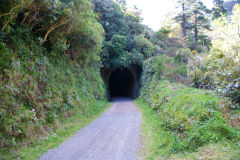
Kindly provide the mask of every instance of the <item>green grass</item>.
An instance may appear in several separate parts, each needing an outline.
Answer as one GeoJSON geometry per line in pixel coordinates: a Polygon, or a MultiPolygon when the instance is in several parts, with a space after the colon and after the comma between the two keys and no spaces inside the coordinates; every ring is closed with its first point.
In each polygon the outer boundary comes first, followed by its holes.
{"type": "Polygon", "coordinates": [[[164,136],[160,133],[162,132],[158,132],[159,121],[157,116],[148,104],[139,99],[135,101],[138,106],[139,107],[142,114],[142,124],[141,128],[143,133],[142,135],[143,143],[144,148],[143,149],[144,159],[153,159],[157,154],[158,146],[161,136],[164,136]]]}
{"type": "Polygon", "coordinates": [[[97,101],[87,106],[87,109],[83,112],[84,111],[80,108],[74,108],[72,112],[72,116],[67,119],[62,118],[59,123],[58,126],[60,127],[56,127],[52,133],[42,137],[34,141],[30,144],[23,147],[20,147],[20,145],[15,149],[3,154],[3,153],[0,152],[0,159],[3,160],[13,159],[30,160],[34,160],[38,158],[48,150],[57,146],[68,138],[72,136],[83,127],[90,123],[92,121],[102,113],[104,112],[106,108],[110,106],[110,104],[105,101],[97,101]]]}
{"type": "Polygon", "coordinates": [[[135,101],[141,111],[143,120],[141,128],[143,133],[142,136],[144,147],[141,154],[144,159],[154,160],[159,159],[186,160],[198,160],[201,158],[205,160],[209,159],[213,160],[217,159],[218,160],[238,160],[240,157],[239,149],[240,151],[240,144],[229,140],[225,140],[218,142],[214,143],[214,142],[202,146],[198,148],[194,151],[184,150],[180,152],[176,153],[170,151],[168,145],[162,146],[160,145],[164,142],[172,143],[174,138],[171,134],[160,127],[161,124],[158,116],[155,111],[153,111],[149,105],[142,100],[139,99],[135,101]]]}
{"type": "MultiPolygon", "coordinates": [[[[152,83],[143,89],[141,95],[141,100],[136,101],[143,114],[143,130],[146,149],[148,151],[146,155],[147,159],[170,159],[175,156],[175,159],[183,159],[187,156],[194,158],[201,154],[202,150],[210,148],[215,150],[216,154],[222,150],[226,150],[230,152],[230,159],[234,159],[234,157],[240,158],[240,154],[235,154],[236,151],[240,149],[240,134],[239,130],[229,125],[223,116],[221,105],[221,99],[210,91],[200,90],[173,83],[166,81],[160,81],[157,83],[152,83]]],[[[213,155],[217,157],[219,155],[213,155]]]]}
{"type": "Polygon", "coordinates": [[[205,146],[198,148],[196,152],[184,152],[186,153],[172,155],[169,159],[176,160],[197,160],[201,159],[206,160],[238,160],[240,159],[239,146],[235,144],[230,141],[222,141],[224,142],[212,143],[211,143],[205,146]]]}
{"type": "MultiPolygon", "coordinates": [[[[13,56],[11,65],[8,69],[4,69],[4,74],[0,73],[0,128],[0,159],[28,159],[35,158],[34,150],[36,150],[36,154],[41,154],[45,150],[54,146],[50,141],[62,141],[62,138],[66,137],[75,130],[89,122],[91,116],[97,114],[104,105],[102,101],[106,101],[106,97],[104,83],[101,78],[99,69],[95,66],[83,68],[80,62],[74,63],[69,60],[69,57],[59,55],[57,59],[51,57],[59,54],[49,54],[50,58],[42,55],[36,56],[30,61],[27,57],[31,57],[31,52],[26,52],[27,56],[17,57],[14,52],[11,52],[13,56]],[[30,146],[34,151],[22,152],[23,146],[30,146]],[[64,132],[60,132],[56,129],[66,128],[64,132]],[[43,141],[49,141],[49,143],[41,145],[43,141]],[[65,124],[65,121],[71,122],[65,124]],[[37,143],[39,139],[43,140],[37,143]]],[[[41,46],[38,46],[40,51],[41,46]]],[[[26,50],[30,49],[25,47],[26,50]]]]}

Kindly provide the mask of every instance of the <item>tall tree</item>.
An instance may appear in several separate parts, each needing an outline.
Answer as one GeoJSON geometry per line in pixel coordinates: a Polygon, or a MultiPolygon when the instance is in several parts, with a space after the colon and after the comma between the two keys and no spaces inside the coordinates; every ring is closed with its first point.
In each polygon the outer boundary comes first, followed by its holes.
{"type": "Polygon", "coordinates": [[[126,0],[115,0],[121,5],[127,6],[125,5],[127,5],[126,0]]]}
{"type": "Polygon", "coordinates": [[[184,38],[186,37],[187,33],[187,25],[188,21],[187,23],[189,16],[190,18],[190,5],[192,1],[193,0],[177,0],[177,8],[180,8],[181,11],[180,12],[175,18],[175,20],[181,24],[182,32],[184,38]]]}
{"type": "Polygon", "coordinates": [[[200,40],[205,43],[206,42],[208,42],[208,37],[202,34],[203,29],[210,29],[210,19],[209,21],[210,10],[206,7],[202,1],[203,0],[176,0],[177,4],[179,9],[180,7],[180,11],[175,18],[175,21],[181,25],[182,30],[182,34],[184,38],[188,37],[189,41],[188,40],[189,44],[192,49],[198,49],[198,44],[200,40]]]}
{"type": "Polygon", "coordinates": [[[141,52],[136,49],[136,44],[135,37],[138,35],[143,34],[144,30],[144,26],[141,23],[140,12],[136,7],[134,11],[128,11],[126,7],[126,0],[92,0],[95,10],[98,14],[100,19],[100,23],[102,24],[105,31],[105,39],[103,43],[103,49],[102,47],[101,57],[104,67],[108,68],[112,68],[122,66],[127,66],[133,64],[140,63],[144,56],[145,52],[141,52]]]}
{"type": "Polygon", "coordinates": [[[128,30],[127,26],[125,22],[125,16],[123,11],[121,7],[118,2],[111,0],[93,0],[94,8],[95,12],[96,11],[100,18],[100,22],[102,25],[104,29],[106,34],[105,39],[108,41],[110,41],[113,36],[113,35],[118,34],[122,35],[126,35],[128,30]]]}
{"type": "Polygon", "coordinates": [[[182,15],[182,27],[183,33],[183,37],[186,37],[186,12],[185,14],[186,9],[186,5],[184,1],[182,0],[182,4],[181,2],[183,14],[182,15]]]}
{"type": "Polygon", "coordinates": [[[194,35],[194,44],[193,49],[198,49],[199,35],[200,30],[205,29],[210,30],[210,23],[208,14],[210,13],[210,10],[208,9],[207,8],[201,0],[194,0],[194,2],[191,6],[192,19],[191,28],[193,29],[194,35]]]}
{"type": "Polygon", "coordinates": [[[223,5],[224,5],[224,0],[213,0],[214,8],[213,6],[212,13],[213,11],[212,19],[216,19],[222,16],[223,15],[227,15],[227,9],[225,9],[223,5]]]}

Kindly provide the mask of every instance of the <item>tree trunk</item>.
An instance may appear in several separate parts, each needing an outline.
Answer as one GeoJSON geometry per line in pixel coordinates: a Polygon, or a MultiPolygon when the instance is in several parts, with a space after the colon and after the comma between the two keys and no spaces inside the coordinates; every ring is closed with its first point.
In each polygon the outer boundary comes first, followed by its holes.
{"type": "Polygon", "coordinates": [[[186,35],[186,19],[185,8],[185,4],[183,1],[182,5],[182,9],[183,13],[182,18],[182,26],[183,36],[185,39],[186,35]]]}
{"type": "Polygon", "coordinates": [[[198,26],[197,14],[195,14],[194,19],[195,19],[194,22],[194,49],[197,50],[198,46],[198,28],[197,24],[198,26]]]}

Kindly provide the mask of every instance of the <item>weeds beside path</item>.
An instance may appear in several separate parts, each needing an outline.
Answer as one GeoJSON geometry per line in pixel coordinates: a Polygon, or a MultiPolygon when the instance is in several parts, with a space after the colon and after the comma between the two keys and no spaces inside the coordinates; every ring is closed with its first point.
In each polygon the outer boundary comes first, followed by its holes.
{"type": "Polygon", "coordinates": [[[106,102],[107,101],[95,101],[91,106],[87,107],[87,110],[83,113],[82,109],[78,108],[74,108],[73,113],[73,115],[67,119],[62,119],[57,127],[54,132],[37,140],[36,140],[31,144],[24,147],[20,146],[19,145],[15,151],[8,151],[10,152],[1,156],[3,160],[12,159],[30,160],[34,160],[38,158],[44,153],[50,149],[55,147],[67,139],[72,136],[83,127],[90,123],[92,121],[102,113],[111,105],[106,102]]]}
{"type": "Polygon", "coordinates": [[[219,105],[220,101],[218,96],[209,91],[200,90],[164,81],[159,81],[158,85],[151,86],[143,91],[140,99],[136,100],[136,103],[139,107],[142,113],[143,119],[142,127],[143,135],[145,159],[149,159],[153,160],[158,159],[177,159],[175,160],[184,159],[188,160],[199,159],[219,159],[226,160],[231,159],[236,160],[240,159],[240,152],[239,154],[240,146],[240,130],[229,125],[222,115],[221,109],[219,105]]]}

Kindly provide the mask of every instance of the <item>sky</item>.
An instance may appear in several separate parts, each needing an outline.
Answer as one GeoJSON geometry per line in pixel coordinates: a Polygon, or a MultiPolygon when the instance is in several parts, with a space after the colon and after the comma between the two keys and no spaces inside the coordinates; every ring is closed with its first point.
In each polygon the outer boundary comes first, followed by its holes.
{"type": "MultiPolygon", "coordinates": [[[[168,16],[170,12],[176,10],[176,6],[174,2],[174,0],[126,0],[127,2],[128,7],[132,7],[132,6],[136,5],[138,9],[142,11],[143,24],[145,24],[152,28],[152,29],[156,31],[157,30],[161,27],[161,24],[165,17],[168,16]]],[[[208,8],[212,8],[213,5],[212,0],[203,0],[203,1],[208,8]]]]}

